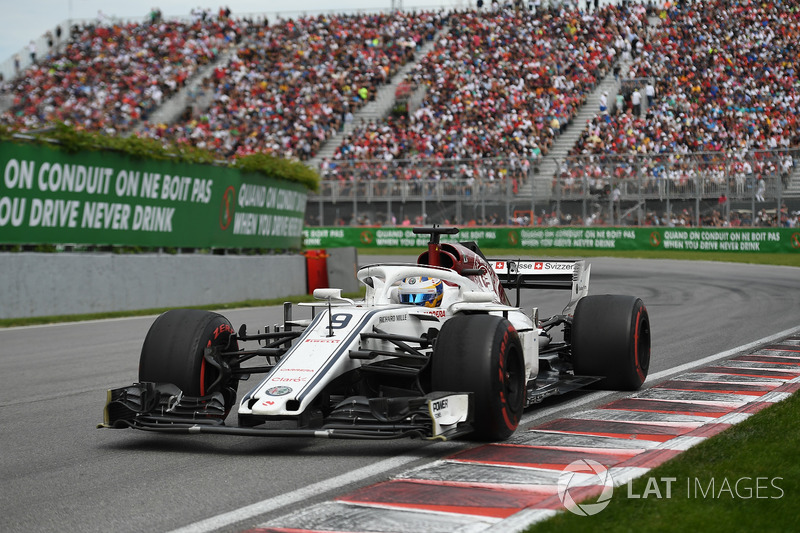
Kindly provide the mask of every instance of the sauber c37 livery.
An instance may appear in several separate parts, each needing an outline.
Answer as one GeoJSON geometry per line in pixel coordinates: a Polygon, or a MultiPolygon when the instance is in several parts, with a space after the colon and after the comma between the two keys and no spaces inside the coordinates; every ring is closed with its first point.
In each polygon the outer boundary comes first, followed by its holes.
{"type": "Polygon", "coordinates": [[[439,236],[458,234],[458,228],[415,228],[414,233],[430,235],[428,247],[415,264],[374,264],[359,268],[356,276],[365,289],[363,301],[344,298],[340,289],[315,289],[316,302],[284,306],[284,323],[271,331],[252,333],[243,325],[237,331],[223,315],[207,311],[183,309],[170,310],[156,318],[142,345],[138,383],[109,391],[102,426],[171,433],[211,433],[260,436],[300,436],[377,439],[408,437],[443,440],[465,435],[485,441],[503,441],[515,431],[525,408],[548,397],[589,386],[618,390],[637,390],[646,379],[650,356],[650,325],[647,311],[640,298],[620,295],[588,295],[590,268],[583,260],[487,260],[474,242],[442,243],[439,236]],[[570,296],[561,314],[540,320],[537,308],[520,309],[519,300],[522,289],[560,289],[570,296]],[[260,382],[240,398],[238,392],[240,382],[261,374],[260,382]],[[517,298],[512,306],[507,291],[517,298]]]}

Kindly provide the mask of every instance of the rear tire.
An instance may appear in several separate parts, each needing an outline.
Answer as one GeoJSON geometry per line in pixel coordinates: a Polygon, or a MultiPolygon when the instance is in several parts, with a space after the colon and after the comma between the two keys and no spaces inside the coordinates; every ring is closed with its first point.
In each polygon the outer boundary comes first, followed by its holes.
{"type": "Polygon", "coordinates": [[[433,391],[472,392],[474,403],[474,436],[481,440],[498,441],[507,439],[517,428],[523,412],[525,395],[525,368],[522,347],[516,330],[508,320],[498,316],[477,314],[456,316],[445,322],[437,337],[431,364],[431,382],[433,391]]]}
{"type": "Polygon", "coordinates": [[[594,295],[582,298],[577,304],[571,329],[571,340],[574,374],[579,375],[601,376],[605,378],[597,384],[601,388],[616,390],[638,390],[646,379],[650,362],[650,325],[648,312],[641,299],[630,296],[618,295],[594,295]]]}
{"type": "Polygon", "coordinates": [[[238,350],[238,342],[230,337],[236,334],[229,321],[222,315],[207,311],[187,309],[177,309],[165,312],[157,318],[149,330],[144,342],[140,358],[139,381],[144,382],[171,383],[179,388],[188,396],[204,396],[217,392],[222,392],[225,399],[225,413],[229,411],[235,402],[238,380],[232,379],[215,384],[219,376],[219,370],[205,360],[204,353],[206,347],[219,346],[226,350],[238,350]]]}

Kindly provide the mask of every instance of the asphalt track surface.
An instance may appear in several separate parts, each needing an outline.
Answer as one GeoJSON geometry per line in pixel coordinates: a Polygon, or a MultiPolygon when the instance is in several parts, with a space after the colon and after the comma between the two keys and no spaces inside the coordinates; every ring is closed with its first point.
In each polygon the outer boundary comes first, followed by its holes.
{"type": "MultiPolygon", "coordinates": [[[[289,438],[277,439],[225,436],[168,436],[124,430],[98,430],[106,390],[135,382],[141,343],[154,316],[0,330],[0,503],[0,532],[99,531],[240,531],[301,507],[335,497],[337,493],[384,480],[401,471],[475,445],[467,441],[430,444],[418,441],[347,441],[289,438]]],[[[651,374],[663,380],[678,366],[683,371],[694,362],[800,327],[800,268],[738,264],[593,258],[590,294],[632,294],[643,298],[651,316],[652,344],[651,374]]],[[[623,393],[578,392],[529,409],[523,422],[541,422],[610,401],[623,393]]],[[[225,311],[235,328],[246,322],[250,330],[283,321],[281,307],[225,311]]],[[[542,318],[559,312],[566,301],[564,293],[527,291],[522,298],[522,307],[540,306],[542,318]]],[[[402,260],[363,255],[361,263],[402,260]]],[[[241,393],[257,383],[255,378],[240,387],[241,393]]]]}

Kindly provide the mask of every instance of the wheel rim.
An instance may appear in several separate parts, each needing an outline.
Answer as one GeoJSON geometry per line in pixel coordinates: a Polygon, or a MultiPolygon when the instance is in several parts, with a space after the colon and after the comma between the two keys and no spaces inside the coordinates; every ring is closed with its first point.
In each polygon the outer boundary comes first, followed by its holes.
{"type": "Polygon", "coordinates": [[[523,369],[520,363],[520,359],[515,351],[510,351],[506,359],[506,368],[504,373],[503,386],[503,392],[510,409],[512,413],[519,414],[519,407],[522,403],[522,396],[524,387],[521,383],[523,369]]]}
{"type": "Polygon", "coordinates": [[[649,324],[646,319],[642,318],[638,321],[636,330],[635,347],[635,352],[636,370],[643,382],[646,378],[649,370],[650,354],[650,335],[649,324]]]}

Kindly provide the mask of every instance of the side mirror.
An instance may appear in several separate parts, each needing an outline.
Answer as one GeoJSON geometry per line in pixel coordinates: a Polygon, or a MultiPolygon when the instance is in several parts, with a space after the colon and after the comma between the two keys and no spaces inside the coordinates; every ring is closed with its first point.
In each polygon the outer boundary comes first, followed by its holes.
{"type": "Polygon", "coordinates": [[[313,297],[320,300],[326,300],[330,299],[334,300],[338,300],[342,299],[342,289],[338,288],[318,288],[313,290],[313,297]]]}
{"type": "Polygon", "coordinates": [[[471,303],[489,303],[493,302],[494,294],[488,292],[472,291],[464,292],[463,297],[464,302],[471,303]]]}

